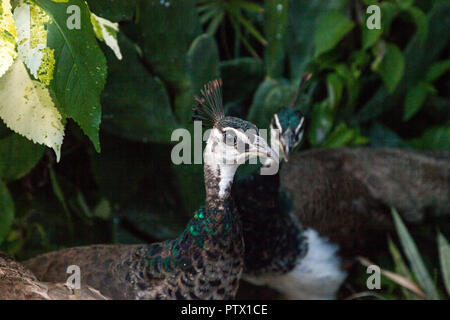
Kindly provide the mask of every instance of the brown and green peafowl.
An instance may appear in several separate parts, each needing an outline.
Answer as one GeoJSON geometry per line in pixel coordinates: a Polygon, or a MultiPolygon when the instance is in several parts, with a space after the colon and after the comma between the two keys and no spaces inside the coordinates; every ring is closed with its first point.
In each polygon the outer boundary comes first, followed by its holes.
{"type": "Polygon", "coordinates": [[[178,238],[148,245],[97,245],[74,248],[48,253],[29,260],[24,264],[33,271],[41,281],[64,281],[67,265],[76,265],[80,266],[82,283],[93,286],[112,299],[230,299],[235,297],[244,264],[244,244],[240,216],[234,205],[231,195],[231,187],[237,167],[250,158],[260,156],[277,161],[277,155],[258,134],[258,129],[251,123],[237,118],[225,116],[223,112],[220,79],[207,84],[202,91],[202,97],[197,99],[198,104],[196,117],[211,124],[212,128],[204,153],[204,175],[206,191],[205,205],[199,209],[178,238]]]}

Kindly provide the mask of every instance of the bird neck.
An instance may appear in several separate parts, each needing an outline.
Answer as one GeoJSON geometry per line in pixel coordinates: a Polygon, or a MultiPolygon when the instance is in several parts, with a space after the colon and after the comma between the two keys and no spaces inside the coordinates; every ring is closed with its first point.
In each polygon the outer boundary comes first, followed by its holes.
{"type": "Polygon", "coordinates": [[[231,196],[231,188],[238,165],[225,163],[221,157],[226,151],[222,149],[223,145],[218,141],[221,134],[214,129],[213,129],[207,142],[204,153],[204,177],[206,192],[206,201],[207,205],[219,205],[229,200],[231,196]]]}
{"type": "Polygon", "coordinates": [[[209,206],[219,206],[224,203],[230,200],[231,196],[231,189],[236,171],[237,167],[231,165],[227,165],[223,164],[221,165],[213,163],[210,164],[205,162],[204,168],[204,172],[206,195],[206,204],[209,206]]]}
{"type": "MultiPolygon", "coordinates": [[[[243,226],[245,242],[245,270],[246,276],[257,277],[270,273],[285,273],[293,268],[298,258],[304,255],[307,249],[301,225],[297,219],[292,213],[291,200],[280,188],[280,175],[262,175],[255,173],[245,179],[240,181],[234,186],[233,195],[240,212],[243,226]],[[265,233],[267,237],[260,236],[265,233]]],[[[283,163],[279,163],[282,168],[283,163]]]]}
{"type": "Polygon", "coordinates": [[[218,267],[213,277],[221,276],[225,279],[230,278],[230,274],[241,274],[243,267],[244,245],[241,223],[231,197],[231,188],[237,167],[227,165],[217,164],[211,154],[210,144],[207,144],[204,157],[204,174],[206,193],[205,205],[196,212],[181,235],[174,242],[172,246],[177,255],[185,257],[192,265],[196,265],[195,270],[205,274],[205,268],[209,269],[208,265],[214,265],[218,267]],[[219,275],[220,270],[228,270],[229,274],[219,275]]]}
{"type": "Polygon", "coordinates": [[[270,139],[272,147],[274,151],[278,156],[280,164],[280,165],[285,161],[284,154],[281,150],[282,146],[280,140],[280,134],[281,134],[280,130],[270,127],[270,139]]]}

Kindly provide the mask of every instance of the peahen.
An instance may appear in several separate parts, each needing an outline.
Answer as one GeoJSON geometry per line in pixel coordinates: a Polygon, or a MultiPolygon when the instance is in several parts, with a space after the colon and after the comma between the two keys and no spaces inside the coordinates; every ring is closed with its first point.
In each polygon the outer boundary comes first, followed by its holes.
{"type": "Polygon", "coordinates": [[[279,291],[289,298],[298,299],[333,299],[345,279],[347,270],[356,254],[368,255],[385,247],[386,234],[393,228],[389,207],[394,206],[401,212],[404,219],[411,222],[422,219],[427,211],[450,213],[450,152],[439,153],[389,149],[351,148],[306,151],[292,155],[289,153],[302,141],[304,120],[301,113],[290,105],[281,109],[272,118],[271,131],[279,130],[280,135],[271,134],[273,150],[280,152],[280,173],[272,176],[251,175],[233,185],[233,196],[242,217],[246,249],[243,279],[258,285],[266,285],[279,291]]]}
{"type": "Polygon", "coordinates": [[[82,282],[96,288],[113,299],[231,299],[235,296],[243,269],[244,245],[240,216],[233,203],[231,196],[231,187],[237,167],[251,157],[261,156],[277,161],[277,156],[268,145],[265,140],[258,135],[258,129],[251,123],[237,118],[225,116],[223,112],[220,80],[215,80],[205,85],[201,98],[196,98],[198,103],[196,118],[210,122],[213,127],[207,141],[204,153],[204,175],[206,191],[205,205],[199,209],[178,238],[148,245],[97,245],[67,249],[42,255],[29,260],[25,264],[42,281],[64,281],[65,271],[68,265],[78,265],[81,270],[82,282]]]}

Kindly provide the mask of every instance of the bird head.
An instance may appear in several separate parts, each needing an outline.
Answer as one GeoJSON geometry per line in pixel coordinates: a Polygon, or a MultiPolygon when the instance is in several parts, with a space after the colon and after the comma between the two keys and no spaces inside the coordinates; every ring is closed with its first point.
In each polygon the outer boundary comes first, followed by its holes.
{"type": "Polygon", "coordinates": [[[289,107],[284,107],[274,114],[270,124],[272,144],[277,146],[281,153],[280,156],[286,161],[288,161],[290,153],[299,145],[302,140],[304,132],[304,117],[300,111],[289,107]],[[276,129],[277,134],[274,133],[276,129]]]}
{"type": "Polygon", "coordinates": [[[278,162],[278,155],[270,147],[264,138],[260,136],[258,128],[253,123],[234,117],[225,116],[222,104],[221,80],[215,80],[206,84],[201,92],[202,97],[195,97],[198,106],[194,110],[194,120],[201,120],[212,125],[212,129],[210,133],[205,151],[205,157],[214,157],[214,163],[237,166],[252,158],[259,157],[270,159],[278,162]]]}
{"type": "Polygon", "coordinates": [[[305,85],[313,75],[309,73],[310,74],[303,74],[298,88],[292,100],[289,105],[281,108],[272,118],[270,126],[271,130],[271,137],[272,145],[275,145],[277,149],[281,152],[281,157],[287,162],[289,159],[289,155],[295,147],[299,145],[302,140],[304,132],[304,117],[300,111],[294,108],[300,94],[305,85]]]}

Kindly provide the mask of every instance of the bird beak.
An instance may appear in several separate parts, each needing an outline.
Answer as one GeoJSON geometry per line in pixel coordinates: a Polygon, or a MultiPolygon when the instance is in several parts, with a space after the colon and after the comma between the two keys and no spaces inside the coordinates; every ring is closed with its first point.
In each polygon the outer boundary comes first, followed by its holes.
{"type": "Polygon", "coordinates": [[[282,147],[281,146],[281,151],[283,154],[283,158],[285,162],[288,162],[289,160],[289,155],[290,149],[289,145],[287,145],[282,147]]]}
{"type": "Polygon", "coordinates": [[[293,132],[289,129],[283,134],[283,138],[284,144],[283,142],[280,148],[283,155],[284,160],[287,162],[289,161],[289,156],[291,151],[294,146],[295,142],[295,137],[293,132]]]}
{"type": "Polygon", "coordinates": [[[269,159],[274,161],[279,162],[279,158],[277,153],[270,147],[266,141],[266,140],[259,136],[255,136],[255,140],[250,149],[250,153],[254,153],[255,155],[265,159],[269,159]]]}
{"type": "Polygon", "coordinates": [[[247,160],[254,158],[261,157],[259,158],[270,160],[279,163],[279,159],[278,155],[268,144],[265,139],[255,134],[252,142],[249,146],[249,149],[244,153],[242,155],[239,160],[239,163],[243,163],[247,160]]]}

